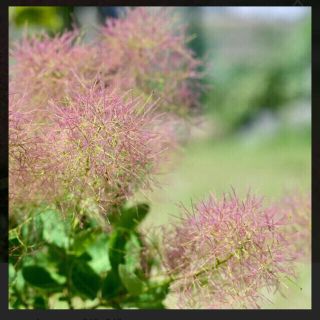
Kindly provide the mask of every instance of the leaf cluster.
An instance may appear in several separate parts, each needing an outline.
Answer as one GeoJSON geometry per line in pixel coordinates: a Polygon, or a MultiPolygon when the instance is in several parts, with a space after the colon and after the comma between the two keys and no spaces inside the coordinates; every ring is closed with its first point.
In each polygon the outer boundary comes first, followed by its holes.
{"type": "Polygon", "coordinates": [[[28,220],[23,223],[11,228],[9,236],[10,254],[9,272],[10,276],[10,308],[18,309],[77,308],[129,308],[160,309],[164,308],[163,301],[168,293],[169,281],[155,282],[151,277],[151,270],[156,263],[155,259],[145,254],[148,248],[138,227],[149,211],[149,205],[142,203],[131,207],[125,206],[110,215],[111,232],[99,227],[94,220],[86,220],[85,225],[81,228],[70,218],[64,218],[56,210],[49,208],[38,208],[28,220]]]}

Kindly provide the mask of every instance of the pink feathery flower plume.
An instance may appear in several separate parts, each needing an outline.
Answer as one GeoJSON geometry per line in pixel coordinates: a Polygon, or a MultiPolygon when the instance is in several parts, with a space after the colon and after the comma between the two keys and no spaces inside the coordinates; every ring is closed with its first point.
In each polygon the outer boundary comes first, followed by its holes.
{"type": "Polygon", "coordinates": [[[261,289],[274,290],[281,289],[281,283],[284,277],[295,277],[293,260],[297,259],[295,253],[288,250],[290,239],[286,238],[286,230],[291,223],[286,214],[283,214],[273,206],[268,207],[264,206],[262,200],[250,194],[242,201],[235,193],[224,195],[220,201],[213,194],[206,200],[201,202],[190,212],[184,208],[184,218],[164,234],[164,254],[167,268],[173,280],[172,290],[176,293],[179,299],[178,305],[182,308],[259,308],[261,303],[264,299],[261,289]]]}
{"type": "Polygon", "coordinates": [[[10,51],[10,56],[13,61],[10,70],[10,76],[15,85],[15,89],[20,92],[24,92],[27,88],[30,93],[27,107],[32,109],[36,105],[38,109],[38,117],[46,118],[46,113],[45,109],[48,99],[57,99],[64,98],[67,93],[75,84],[75,73],[82,79],[91,79],[96,72],[96,64],[93,64],[96,50],[92,46],[88,45],[80,44],[80,30],[74,30],[52,37],[44,33],[31,36],[25,35],[21,41],[14,43],[10,51]]]}
{"type": "MultiPolygon", "coordinates": [[[[72,208],[75,213],[86,210],[100,217],[107,214],[109,209],[114,205],[121,203],[139,189],[152,188],[154,177],[159,171],[159,164],[166,159],[167,151],[174,145],[174,137],[171,132],[170,121],[165,115],[154,112],[155,106],[140,98],[131,99],[127,96],[120,96],[94,84],[89,90],[81,92],[72,92],[64,102],[51,100],[48,105],[47,122],[41,123],[33,118],[34,125],[38,124],[37,131],[33,133],[34,139],[40,139],[41,143],[32,145],[34,152],[30,153],[30,165],[28,170],[32,173],[28,188],[36,191],[25,195],[25,201],[56,203],[63,209],[72,208]]],[[[15,139],[14,130],[10,138],[15,139]]],[[[13,180],[16,176],[16,170],[12,175],[13,180]]],[[[24,187],[17,184],[16,188],[24,187]]]]}
{"type": "Polygon", "coordinates": [[[282,198],[274,204],[275,210],[277,210],[281,215],[285,215],[290,222],[286,228],[286,237],[291,240],[289,241],[291,246],[287,249],[296,254],[298,260],[310,263],[311,261],[311,194],[296,191],[294,192],[289,192],[286,196],[282,198]]]}
{"type": "Polygon", "coordinates": [[[147,97],[152,91],[161,99],[160,103],[165,110],[173,111],[180,114],[184,114],[199,102],[199,82],[200,74],[197,69],[201,63],[195,58],[193,53],[187,46],[188,39],[186,33],[186,28],[180,24],[171,10],[164,8],[150,8],[140,7],[132,10],[128,10],[126,15],[118,19],[108,19],[101,29],[99,43],[100,51],[98,58],[99,65],[104,66],[104,77],[106,83],[124,89],[134,88],[137,94],[144,93],[147,97]]]}
{"type": "Polygon", "coordinates": [[[9,199],[10,211],[16,205],[23,202],[27,199],[32,198],[37,191],[37,187],[34,182],[39,180],[43,173],[43,169],[46,165],[48,154],[46,148],[44,136],[37,134],[41,126],[34,121],[36,111],[32,110],[28,110],[27,106],[29,98],[27,92],[22,93],[15,90],[13,82],[10,82],[9,87],[10,91],[9,98],[9,199]]]}

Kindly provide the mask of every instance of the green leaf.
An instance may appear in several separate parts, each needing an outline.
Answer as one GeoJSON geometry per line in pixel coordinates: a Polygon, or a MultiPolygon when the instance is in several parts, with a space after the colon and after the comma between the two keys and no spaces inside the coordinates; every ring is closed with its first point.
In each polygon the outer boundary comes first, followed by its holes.
{"type": "MultiPolygon", "coordinates": [[[[126,288],[119,274],[119,264],[125,264],[126,260],[133,270],[136,266],[136,261],[133,257],[129,257],[127,250],[135,245],[134,240],[135,240],[131,233],[124,229],[120,228],[116,228],[110,236],[108,244],[109,246],[109,258],[111,266],[111,270],[106,277],[103,283],[102,290],[102,297],[107,300],[116,297],[118,294],[126,292],[126,288]],[[126,246],[131,237],[133,244],[126,246]],[[132,258],[134,260],[129,260],[132,258]]],[[[132,290],[135,291],[135,289],[132,290]]]]}
{"type": "Polygon", "coordinates": [[[117,226],[120,227],[131,230],[132,229],[136,228],[136,227],[146,216],[150,209],[149,205],[145,203],[141,203],[131,207],[122,209],[121,216],[120,214],[119,219],[116,223],[117,226]]]}
{"type": "Polygon", "coordinates": [[[23,292],[25,287],[25,280],[23,276],[22,270],[21,269],[16,271],[16,278],[14,284],[15,284],[15,288],[20,292],[23,292]]]}
{"type": "Polygon", "coordinates": [[[48,247],[48,256],[49,260],[56,262],[63,260],[64,262],[67,258],[67,254],[64,248],[58,247],[57,245],[53,244],[49,244],[48,247]]]}
{"type": "MultiPolygon", "coordinates": [[[[83,253],[83,254],[78,257],[74,257],[77,258],[80,260],[84,260],[82,261],[88,262],[92,260],[92,257],[86,252],[83,253]]],[[[71,257],[73,257],[72,255],[71,257]]]]}
{"type": "Polygon", "coordinates": [[[44,297],[38,296],[36,297],[35,297],[33,305],[34,310],[35,309],[47,309],[48,305],[47,307],[47,301],[43,298],[44,297]]]}
{"type": "Polygon", "coordinates": [[[20,238],[18,236],[18,228],[13,228],[15,229],[11,229],[9,232],[9,236],[8,239],[9,241],[12,240],[20,238]]]}
{"type": "Polygon", "coordinates": [[[88,264],[98,273],[104,273],[108,272],[111,268],[111,266],[109,258],[109,247],[108,240],[109,236],[106,234],[100,234],[96,239],[96,240],[87,250],[92,259],[91,260],[88,264]]]}
{"type": "Polygon", "coordinates": [[[22,273],[25,280],[31,285],[42,289],[51,290],[56,290],[60,288],[61,288],[60,284],[53,279],[50,274],[45,268],[37,266],[27,266],[23,268],[22,273]]]}
{"type": "Polygon", "coordinates": [[[141,251],[141,247],[140,242],[138,236],[134,233],[130,233],[130,237],[125,246],[125,264],[128,270],[132,271],[133,272],[137,269],[141,268],[141,261],[140,257],[141,251]]]}
{"type": "Polygon", "coordinates": [[[91,228],[84,230],[75,235],[72,246],[71,247],[71,251],[75,253],[76,255],[80,255],[84,253],[90,246],[94,244],[96,240],[99,235],[99,230],[95,228],[91,228]]]}
{"type": "Polygon", "coordinates": [[[144,309],[164,309],[165,307],[163,303],[169,291],[170,282],[165,282],[165,283],[156,285],[152,287],[149,287],[147,291],[141,294],[137,297],[130,297],[124,302],[123,307],[135,308],[144,309]]]}
{"type": "Polygon", "coordinates": [[[130,293],[134,295],[138,295],[142,292],[144,287],[144,283],[135,275],[133,271],[129,270],[128,270],[126,266],[120,263],[119,268],[119,275],[123,284],[128,291],[130,293]]]}
{"type": "Polygon", "coordinates": [[[161,301],[165,299],[169,291],[170,285],[171,282],[167,281],[161,284],[155,285],[153,287],[149,288],[148,292],[149,298],[151,297],[155,300],[161,300],[161,301]]]}
{"type": "Polygon", "coordinates": [[[68,232],[67,227],[69,222],[63,220],[60,214],[55,211],[51,210],[47,210],[41,214],[41,219],[43,223],[43,239],[50,244],[54,244],[60,247],[67,248],[68,246],[68,232]]]}
{"type": "Polygon", "coordinates": [[[129,235],[127,231],[122,229],[115,229],[111,234],[109,241],[109,248],[108,253],[111,266],[112,269],[110,271],[107,275],[103,283],[102,292],[102,297],[107,300],[112,298],[121,293],[126,291],[123,285],[119,276],[118,269],[118,265],[125,262],[125,246],[129,235]]]}
{"type": "Polygon", "coordinates": [[[118,271],[112,270],[107,274],[107,275],[103,282],[102,287],[102,298],[108,300],[113,298],[120,294],[125,292],[125,289],[121,281],[118,271]]]}
{"type": "Polygon", "coordinates": [[[108,252],[108,245],[109,235],[107,234],[99,228],[90,228],[75,235],[70,251],[77,256],[90,255],[90,262],[88,263],[97,273],[108,272],[111,268],[108,252]]]}
{"type": "Polygon", "coordinates": [[[117,230],[113,231],[110,237],[109,244],[109,257],[112,268],[116,270],[118,269],[118,265],[125,262],[125,246],[127,241],[129,237],[129,233],[125,230],[119,229],[120,230],[115,229],[117,230]]]}
{"type": "Polygon", "coordinates": [[[65,250],[65,249],[59,247],[53,244],[49,244],[48,247],[48,261],[56,265],[58,269],[58,271],[57,271],[60,275],[67,276],[68,271],[68,266],[70,262],[70,259],[65,250]]]}
{"type": "Polygon", "coordinates": [[[71,279],[73,287],[77,292],[86,297],[90,299],[94,299],[96,297],[99,290],[101,286],[101,280],[98,274],[96,274],[92,268],[84,261],[80,260],[76,260],[73,264],[71,271],[71,279]]]}
{"type": "Polygon", "coordinates": [[[11,283],[14,279],[16,275],[16,272],[14,267],[12,263],[9,263],[9,282],[11,283]]]}

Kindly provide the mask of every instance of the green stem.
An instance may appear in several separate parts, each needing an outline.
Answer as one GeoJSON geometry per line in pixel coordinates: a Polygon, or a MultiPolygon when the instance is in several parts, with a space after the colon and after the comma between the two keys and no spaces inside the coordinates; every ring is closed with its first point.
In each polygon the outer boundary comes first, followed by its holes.
{"type": "MultiPolygon", "coordinates": [[[[234,256],[234,253],[230,253],[228,257],[223,260],[219,261],[221,260],[217,259],[217,263],[212,267],[203,269],[192,274],[188,275],[188,277],[193,277],[191,278],[198,277],[204,273],[210,271],[216,270],[219,266],[225,263],[229,260],[234,256]]],[[[172,276],[169,278],[173,280],[171,281],[177,281],[183,279],[185,279],[186,276],[182,276],[174,277],[176,276],[172,276]]]]}

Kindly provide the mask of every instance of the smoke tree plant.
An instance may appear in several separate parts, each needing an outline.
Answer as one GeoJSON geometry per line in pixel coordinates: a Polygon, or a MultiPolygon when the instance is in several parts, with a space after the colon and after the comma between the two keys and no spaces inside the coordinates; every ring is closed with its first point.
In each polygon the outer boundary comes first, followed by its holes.
{"type": "Polygon", "coordinates": [[[99,31],[98,41],[83,45],[80,30],[69,31],[54,37],[43,34],[32,36],[26,35],[20,42],[13,45],[10,52],[14,64],[10,66],[9,102],[9,304],[12,309],[85,308],[122,308],[164,309],[168,295],[176,295],[176,308],[259,308],[264,298],[261,289],[281,290],[282,280],[287,277],[295,278],[295,262],[306,257],[302,249],[310,246],[310,198],[294,196],[266,206],[261,199],[250,194],[243,200],[233,192],[218,200],[213,194],[190,210],[182,208],[184,218],[161,229],[160,235],[152,237],[140,226],[150,209],[149,203],[132,203],[132,196],[139,190],[153,190],[158,183],[156,178],[179,144],[178,127],[199,103],[200,88],[198,67],[201,63],[188,48],[185,28],[172,18],[170,10],[135,8],[117,20],[110,19],[99,31]]]}

